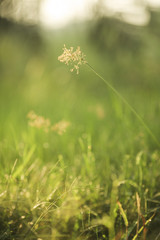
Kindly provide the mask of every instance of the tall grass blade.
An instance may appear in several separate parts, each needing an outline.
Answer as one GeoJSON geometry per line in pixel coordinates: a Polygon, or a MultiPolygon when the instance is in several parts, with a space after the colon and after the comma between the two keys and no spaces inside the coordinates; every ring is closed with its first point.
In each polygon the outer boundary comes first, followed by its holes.
{"type": "Polygon", "coordinates": [[[142,118],[136,111],[128,102],[112,85],[105,79],[99,74],[95,71],[93,67],[87,62],[86,65],[101,79],[115,94],[120,98],[123,103],[125,103],[125,104],[136,117],[141,123],[148,133],[152,138],[156,144],[157,144],[159,148],[160,147],[160,143],[159,141],[146,124],[142,118]]]}
{"type": "Polygon", "coordinates": [[[30,150],[30,152],[29,150],[26,154],[25,152],[23,159],[24,157],[24,161],[22,163],[16,170],[13,174],[12,177],[15,178],[19,175],[21,174],[21,173],[24,169],[26,165],[27,165],[31,158],[34,152],[36,147],[34,146],[36,145],[33,145],[30,150]]]}

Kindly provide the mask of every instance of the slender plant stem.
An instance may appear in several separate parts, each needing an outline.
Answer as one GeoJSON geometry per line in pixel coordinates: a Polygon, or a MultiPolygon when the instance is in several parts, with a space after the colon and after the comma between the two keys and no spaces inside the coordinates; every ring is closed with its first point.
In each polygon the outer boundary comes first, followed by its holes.
{"type": "Polygon", "coordinates": [[[137,118],[141,123],[148,133],[152,138],[156,144],[157,144],[159,148],[160,146],[160,142],[158,140],[147,125],[146,124],[142,118],[136,111],[128,102],[112,85],[99,74],[95,71],[93,67],[87,62],[86,65],[102,80],[103,80],[104,83],[119,97],[131,111],[137,118]]]}

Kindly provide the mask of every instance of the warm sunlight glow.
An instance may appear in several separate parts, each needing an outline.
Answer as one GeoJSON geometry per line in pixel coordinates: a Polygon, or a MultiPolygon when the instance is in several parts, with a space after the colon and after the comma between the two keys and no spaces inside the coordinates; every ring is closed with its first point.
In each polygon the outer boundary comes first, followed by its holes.
{"type": "Polygon", "coordinates": [[[46,1],[42,2],[41,11],[41,17],[42,23],[49,26],[53,26],[54,28],[58,28],[64,26],[70,22],[71,20],[84,19],[84,17],[86,13],[88,4],[90,3],[91,5],[91,0],[90,1],[74,0],[44,0],[46,1]],[[86,3],[87,1],[87,5],[86,3]]]}
{"type": "MultiPolygon", "coordinates": [[[[42,24],[43,24],[47,26],[55,28],[59,28],[64,26],[70,22],[74,20],[74,21],[81,20],[88,18],[87,19],[92,17],[91,10],[93,6],[98,0],[43,0],[41,6],[41,12],[40,17],[42,24]]],[[[106,0],[106,5],[108,10],[112,12],[118,12],[123,13],[123,18],[127,21],[133,24],[141,25],[145,25],[149,20],[149,16],[148,13],[144,7],[143,4],[135,4],[135,0],[106,0]]],[[[160,7],[160,0],[144,0],[144,2],[150,6],[155,7],[160,7]]]]}

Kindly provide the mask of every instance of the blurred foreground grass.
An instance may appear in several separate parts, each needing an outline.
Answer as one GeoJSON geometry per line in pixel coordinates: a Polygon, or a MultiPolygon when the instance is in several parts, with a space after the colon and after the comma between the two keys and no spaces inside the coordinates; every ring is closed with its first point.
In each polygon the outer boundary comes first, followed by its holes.
{"type": "Polygon", "coordinates": [[[148,230],[147,239],[155,239],[158,234],[157,230],[160,223],[158,212],[159,207],[160,155],[158,147],[152,140],[143,127],[126,106],[89,70],[84,65],[80,70],[80,74],[71,73],[67,67],[59,63],[57,59],[61,53],[64,42],[67,47],[80,45],[87,58],[88,62],[108,80],[128,101],[137,111],[158,139],[160,135],[159,121],[160,115],[160,90],[158,61],[160,53],[154,38],[147,42],[150,46],[146,47],[139,56],[128,53],[119,54],[114,58],[99,51],[89,40],[85,32],[71,29],[63,32],[46,33],[43,46],[40,52],[36,54],[26,43],[13,34],[1,35],[0,46],[0,70],[1,74],[0,85],[0,170],[1,177],[0,196],[0,239],[109,239],[113,239],[115,235],[120,239],[127,239],[125,234],[128,228],[129,240],[136,236],[136,229],[142,227],[143,231],[137,236],[144,237],[147,226],[148,230]],[[60,135],[53,131],[46,132],[28,125],[27,113],[32,110],[39,115],[49,119],[53,125],[63,120],[71,123],[64,134],[60,135]],[[145,225],[142,219],[147,221],[155,213],[153,220],[145,225]],[[122,210],[117,203],[117,199],[122,205],[122,210]],[[126,217],[129,222],[129,229],[126,223],[126,217]],[[150,50],[152,45],[153,51],[150,50]]]}

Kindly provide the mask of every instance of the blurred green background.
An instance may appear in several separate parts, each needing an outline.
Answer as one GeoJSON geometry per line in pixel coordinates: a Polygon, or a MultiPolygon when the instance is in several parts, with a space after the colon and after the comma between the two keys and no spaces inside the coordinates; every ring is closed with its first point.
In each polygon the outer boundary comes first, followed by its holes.
{"type": "MultiPolygon", "coordinates": [[[[18,21],[14,15],[14,11],[20,3],[14,3],[11,1],[1,1],[1,10],[0,29],[0,71],[1,75],[0,80],[1,115],[0,119],[1,123],[1,136],[5,137],[6,133],[11,131],[12,127],[17,134],[27,127],[26,115],[29,110],[33,110],[41,115],[48,117],[54,122],[64,118],[69,119],[75,127],[75,131],[78,135],[82,132],[90,132],[94,140],[100,139],[104,153],[108,147],[114,148],[118,144],[125,148],[125,141],[127,141],[127,148],[137,145],[141,148],[135,139],[142,133],[146,134],[142,126],[122,102],[85,66],[83,65],[79,75],[71,74],[69,70],[66,66],[59,63],[57,59],[62,52],[63,45],[76,47],[81,46],[82,51],[86,54],[88,62],[119,91],[136,110],[159,139],[159,118],[160,110],[159,93],[160,87],[159,76],[160,72],[159,65],[160,52],[159,47],[159,43],[160,29],[159,31],[160,13],[157,7],[155,10],[148,6],[147,10],[150,17],[148,24],[141,26],[135,25],[122,20],[118,14],[111,17],[106,16],[101,13],[102,3],[99,3],[94,6],[92,19],[87,21],[72,23],[62,28],[56,29],[46,28],[36,22],[25,22],[25,13],[18,21]],[[98,117],[97,111],[101,111],[101,116],[98,117]]],[[[33,2],[37,8],[28,7],[28,12],[32,10],[37,17],[38,15],[37,11],[40,1],[33,2]]],[[[148,135],[146,140],[149,146],[155,148],[154,144],[148,135]]],[[[100,152],[96,142],[95,147],[100,152]]]]}
{"type": "MultiPolygon", "coordinates": [[[[33,233],[41,234],[47,232],[48,227],[47,220],[51,225],[53,239],[75,239],[81,231],[90,239],[99,239],[96,231],[87,233],[81,222],[80,208],[84,210],[84,223],[87,229],[93,223],[87,219],[94,219],[98,216],[102,217],[104,212],[108,211],[108,203],[114,208],[116,204],[116,197],[118,196],[125,209],[128,208],[128,217],[134,229],[133,220],[137,219],[135,191],[139,193],[146,220],[152,211],[147,199],[153,199],[156,193],[159,193],[159,146],[138,119],[113,91],[85,65],[81,66],[79,74],[71,73],[69,67],[57,61],[65,43],[67,48],[80,46],[89,64],[111,84],[126,100],[143,120],[157,140],[160,141],[160,129],[159,125],[160,113],[160,66],[160,49],[159,45],[160,33],[160,9],[142,1],[133,3],[144,11],[148,20],[141,16],[143,21],[137,24],[138,15],[133,14],[126,15],[125,9],[111,11],[109,7],[109,1],[97,1],[93,5],[88,1],[89,12],[87,18],[81,17],[69,22],[63,14],[59,15],[64,25],[53,24],[45,25],[46,19],[40,15],[45,1],[20,1],[0,0],[0,163],[1,191],[5,197],[1,204],[15,210],[14,201],[19,203],[16,214],[13,210],[10,214],[11,219],[22,215],[29,216],[23,229],[25,233],[28,221],[37,221],[41,215],[41,211],[48,211],[43,204],[37,211],[37,204],[46,201],[45,205],[57,197],[56,204],[60,207],[61,215],[56,212],[54,216],[55,223],[47,212],[42,226],[35,224],[33,233]],[[49,119],[53,125],[63,120],[71,123],[64,134],[60,135],[55,132],[44,132],[28,125],[27,113],[32,110],[38,115],[49,119]],[[71,193],[72,201],[68,195],[61,199],[61,195],[72,187],[73,179],[76,179],[76,187],[71,193]],[[63,214],[65,204],[71,208],[73,201],[76,205],[76,211],[63,214]],[[114,181],[129,182],[125,185],[119,183],[119,193],[113,194],[114,181]],[[61,233],[68,233],[68,238],[54,238],[55,229],[61,233]],[[21,197],[25,201],[26,207],[20,201],[21,197]],[[55,195],[51,192],[56,188],[55,195]],[[53,175],[49,170],[53,168],[53,175]],[[9,183],[13,187],[8,189],[9,183]],[[131,15],[133,21],[129,21],[131,15]],[[10,195],[4,194],[9,191],[10,195]],[[150,208],[146,208],[146,203],[150,208]],[[25,190],[22,194],[21,189],[25,190]],[[36,205],[36,211],[33,210],[36,205]]],[[[60,1],[61,6],[63,11],[71,1],[60,1]]],[[[2,217],[2,226],[8,217],[8,213],[2,217]]],[[[115,218],[110,210],[110,217],[113,224],[115,223],[115,218]]],[[[20,231],[13,225],[13,234],[20,231]]],[[[15,224],[17,226],[22,221],[20,217],[15,224]]],[[[0,233],[5,230],[1,226],[0,233]]],[[[100,228],[99,233],[104,233],[100,228]]],[[[71,12],[76,11],[71,8],[71,12]]]]}

